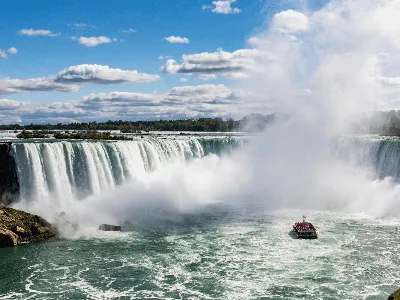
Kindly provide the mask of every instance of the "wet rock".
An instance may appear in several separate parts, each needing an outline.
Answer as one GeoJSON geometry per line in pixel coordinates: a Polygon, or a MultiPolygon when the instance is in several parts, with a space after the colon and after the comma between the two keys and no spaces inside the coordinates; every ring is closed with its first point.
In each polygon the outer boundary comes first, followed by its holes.
{"type": "Polygon", "coordinates": [[[11,152],[11,143],[0,143],[0,179],[1,177],[0,184],[0,203],[3,203],[7,205],[13,202],[18,198],[19,190],[19,183],[17,174],[16,170],[16,165],[13,157],[10,152],[11,152]]]}
{"type": "Polygon", "coordinates": [[[121,226],[105,224],[101,224],[98,229],[102,231],[121,231],[122,229],[122,227],[121,226]]]}
{"type": "Polygon", "coordinates": [[[39,216],[31,214],[18,210],[6,207],[0,207],[0,247],[10,247],[25,243],[34,243],[48,240],[59,235],[55,227],[39,216]]]}
{"type": "Polygon", "coordinates": [[[10,230],[9,230],[5,228],[0,228],[0,248],[8,247],[12,247],[17,245],[20,243],[18,235],[17,235],[10,230]]]}
{"type": "Polygon", "coordinates": [[[19,236],[23,237],[27,236],[27,233],[24,228],[17,225],[13,227],[12,230],[13,232],[19,236]]]}

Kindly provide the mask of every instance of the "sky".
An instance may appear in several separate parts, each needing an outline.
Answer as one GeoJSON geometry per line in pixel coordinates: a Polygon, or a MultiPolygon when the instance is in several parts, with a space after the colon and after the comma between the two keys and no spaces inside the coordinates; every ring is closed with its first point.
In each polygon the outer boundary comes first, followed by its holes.
{"type": "Polygon", "coordinates": [[[69,0],[39,0],[35,1],[3,0],[0,12],[0,123],[50,123],[83,121],[168,119],[208,117],[239,117],[252,112],[268,112],[268,106],[262,107],[243,104],[246,99],[261,99],[264,95],[256,95],[251,91],[240,88],[241,82],[247,79],[252,68],[257,66],[257,50],[251,42],[252,38],[272,25],[287,26],[287,22],[301,27],[304,21],[297,11],[307,12],[320,9],[328,1],[318,0],[285,0],[281,1],[263,0],[176,0],[172,1],[100,0],[73,1],[69,0]],[[287,12],[281,19],[279,12],[287,12]]]}

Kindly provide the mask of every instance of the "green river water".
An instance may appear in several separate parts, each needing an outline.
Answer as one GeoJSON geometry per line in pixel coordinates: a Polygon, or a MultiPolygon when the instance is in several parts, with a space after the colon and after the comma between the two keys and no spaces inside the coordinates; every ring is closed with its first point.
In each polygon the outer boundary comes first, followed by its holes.
{"type": "Polygon", "coordinates": [[[315,212],[308,216],[317,228],[320,236],[318,240],[296,240],[289,236],[291,225],[301,213],[296,210],[272,213],[235,213],[192,215],[159,227],[143,228],[131,232],[115,233],[100,232],[90,228],[83,228],[77,236],[71,239],[59,240],[37,245],[30,245],[7,249],[0,249],[0,299],[350,299],[386,299],[391,292],[400,286],[400,245],[399,241],[400,222],[395,219],[378,219],[361,215],[315,212]]]}

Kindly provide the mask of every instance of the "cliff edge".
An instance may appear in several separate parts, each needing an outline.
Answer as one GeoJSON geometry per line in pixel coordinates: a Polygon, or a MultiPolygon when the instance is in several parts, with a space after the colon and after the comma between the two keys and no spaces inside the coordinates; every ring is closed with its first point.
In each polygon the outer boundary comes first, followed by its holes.
{"type": "Polygon", "coordinates": [[[22,211],[7,207],[0,206],[0,248],[8,247],[12,247],[20,244],[41,242],[57,236],[58,234],[56,229],[52,225],[42,218],[36,215],[33,215],[22,211]]]}
{"type": "Polygon", "coordinates": [[[0,203],[7,205],[13,202],[18,198],[19,192],[19,183],[16,169],[16,165],[13,157],[10,152],[11,152],[11,143],[0,143],[0,203]]]}

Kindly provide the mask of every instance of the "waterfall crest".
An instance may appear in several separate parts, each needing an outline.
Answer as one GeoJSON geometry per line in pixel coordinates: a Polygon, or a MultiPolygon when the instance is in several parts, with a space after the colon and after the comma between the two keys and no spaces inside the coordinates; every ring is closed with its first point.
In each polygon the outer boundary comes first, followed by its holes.
{"type": "Polygon", "coordinates": [[[96,195],[126,183],[136,177],[140,177],[147,173],[155,170],[168,163],[178,160],[182,162],[202,157],[211,153],[220,154],[231,151],[242,143],[242,139],[230,138],[204,138],[197,137],[184,139],[161,138],[149,138],[131,141],[101,142],[82,141],[38,142],[12,143],[12,154],[15,159],[20,186],[20,198],[25,201],[33,201],[37,199],[57,199],[52,201],[68,202],[72,199],[82,199],[91,195],[96,195]]]}

